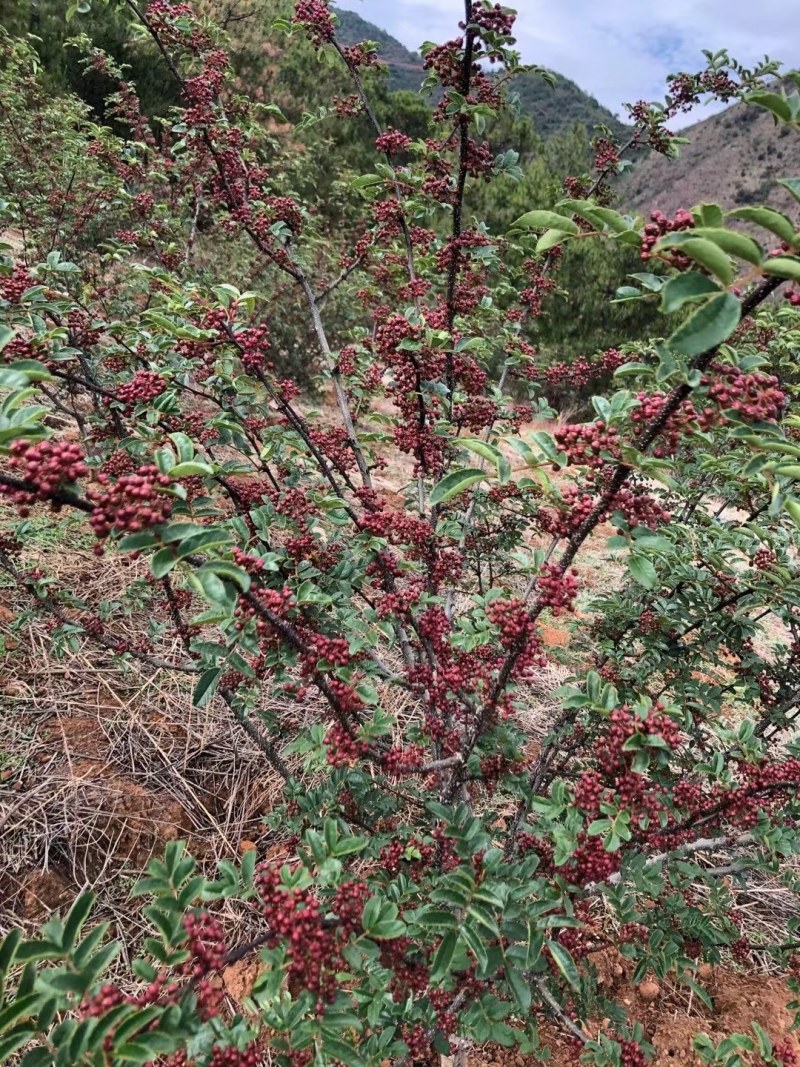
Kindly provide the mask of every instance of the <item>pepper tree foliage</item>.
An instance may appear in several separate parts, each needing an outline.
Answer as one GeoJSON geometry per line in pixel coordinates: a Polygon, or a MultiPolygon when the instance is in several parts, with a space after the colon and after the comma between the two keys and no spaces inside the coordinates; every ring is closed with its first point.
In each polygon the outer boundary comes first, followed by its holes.
{"type": "MultiPolygon", "coordinates": [[[[22,560],[28,513],[82,512],[103,553],[145,555],[181,643],[188,702],[219,701],[285,784],[268,823],[293,844],[296,860],[283,866],[248,855],[208,879],[178,842],[139,884],[151,930],[128,982],[102,982],[117,949],[105,924],[90,927],[91,894],[29,941],[13,930],[0,947],[0,1059],[21,1053],[25,1067],[73,1063],[258,1064],[423,1062],[476,1041],[539,1050],[543,1017],[566,1029],[586,1063],[646,1064],[644,1036],[598,988],[588,954],[610,943],[633,961],[635,979],[668,976],[705,999],[696,966],[742,944],[724,874],[779,868],[796,851],[800,755],[790,736],[800,694],[797,552],[800,522],[795,293],[778,292],[800,279],[800,236],[791,218],[765,206],[725,212],[711,203],[644,223],[610,207],[608,185],[629,148],[673,149],[667,123],[704,93],[749,101],[794,124],[800,99],[764,87],[774,63],[748,72],[719,53],[699,75],[674,77],[664,106],[636,103],[627,147],[599,136],[595,176],[566,178],[566,196],[554,209],[525,212],[506,233],[493,233],[464,209],[469,188],[509,169],[481,140],[486,123],[503,107],[503,70],[518,70],[511,10],[470,2],[453,40],[424,50],[438,102],[429,136],[419,140],[377,123],[375,164],[348,189],[363,218],[359,240],[333,257],[312,213],[287,193],[257,108],[231,89],[223,34],[184,3],[124,1],[132,19],[150,35],[185,102],[157,139],[124,81],[115,104],[133,131],[126,141],[76,114],[60,125],[44,110],[40,146],[2,144],[9,241],[0,268],[2,379],[0,491],[24,521],[0,546],[0,563],[42,612],[59,614],[59,588],[22,560]],[[582,240],[638,249],[641,267],[617,293],[672,315],[667,335],[547,369],[524,334],[558,275],[561,249],[582,240]],[[311,417],[271,363],[275,308],[269,293],[203,283],[190,269],[199,202],[216,241],[249,241],[270,279],[296,291],[316,344],[308,353],[336,400],[337,425],[311,417]],[[549,655],[540,628],[552,614],[571,618],[582,659],[540,744],[532,745],[523,723],[545,701],[549,655]],[[548,378],[580,385],[614,371],[613,388],[593,398],[594,420],[545,432],[520,429],[531,412],[546,416],[548,378]],[[588,543],[607,543],[620,561],[611,591],[592,597],[575,570],[588,543]],[[222,1001],[219,971],[252,953],[264,962],[240,1016],[222,1001]],[[333,294],[346,294],[356,321],[347,345],[331,348],[325,315],[333,294]],[[236,944],[215,905],[235,897],[261,930],[253,942],[236,944]],[[410,479],[401,495],[382,490],[381,470],[402,458],[410,479]],[[598,1038],[586,1028],[589,1015],[610,1017],[613,1027],[598,1038]],[[48,140],[58,147],[48,181],[40,165],[48,140]],[[709,867],[710,850],[730,861],[709,867]]],[[[303,33],[348,70],[355,94],[343,110],[372,114],[360,74],[375,61],[368,47],[340,47],[324,0],[299,0],[285,32],[303,33]]],[[[78,602],[68,619],[96,649],[162,666],[147,640],[124,645],[78,602]]],[[[25,45],[5,43],[20,101],[37,92],[25,45]]],[[[791,1048],[757,1034],[765,1064],[793,1063],[791,1048]]],[[[729,1054],[697,1039],[708,1059],[729,1054]]],[[[730,1048],[758,1047],[744,1034],[730,1048]]]]}

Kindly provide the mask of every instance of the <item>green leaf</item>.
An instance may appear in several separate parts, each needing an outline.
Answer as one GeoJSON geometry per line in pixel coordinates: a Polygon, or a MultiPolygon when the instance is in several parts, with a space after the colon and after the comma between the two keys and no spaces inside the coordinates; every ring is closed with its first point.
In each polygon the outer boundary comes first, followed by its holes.
{"type": "Polygon", "coordinates": [[[169,547],[165,547],[155,553],[151,560],[151,569],[153,576],[157,579],[161,579],[167,575],[179,561],[173,549],[169,547]]]}
{"type": "Polygon", "coordinates": [[[445,503],[468,488],[486,477],[485,472],[474,468],[462,468],[451,472],[438,482],[431,493],[430,502],[432,506],[445,503]]]}
{"type": "Polygon", "coordinates": [[[323,1048],[326,1058],[326,1062],[338,1061],[349,1067],[366,1067],[365,1061],[354,1048],[337,1037],[332,1036],[326,1033],[323,1037],[323,1048]]]}
{"type": "Polygon", "coordinates": [[[568,240],[572,233],[567,232],[563,229],[549,229],[539,239],[536,246],[536,252],[541,253],[546,252],[568,240]]]}
{"type": "Polygon", "coordinates": [[[523,215],[512,224],[511,230],[524,229],[555,229],[564,234],[574,235],[580,233],[580,228],[571,218],[549,210],[533,210],[523,215]]]}
{"type": "Polygon", "coordinates": [[[655,566],[650,559],[644,556],[633,554],[628,561],[628,566],[632,576],[638,584],[649,590],[654,589],[658,581],[658,578],[655,566]]]}
{"type": "Polygon", "coordinates": [[[433,959],[431,967],[431,982],[440,983],[447,975],[457,947],[458,935],[457,931],[449,931],[440,942],[433,959]]]}
{"type": "Polygon", "coordinates": [[[790,245],[798,243],[798,238],[793,223],[785,214],[768,207],[755,206],[737,208],[727,213],[728,217],[745,221],[758,225],[774,234],[790,245]]]}
{"type": "Polygon", "coordinates": [[[792,497],[784,502],[784,509],[790,517],[794,524],[800,529],[800,502],[792,497]]]}
{"type": "Polygon", "coordinates": [[[523,975],[506,960],[504,963],[504,971],[507,982],[510,988],[518,1007],[523,1014],[527,1014],[530,1008],[532,1000],[530,985],[523,975]]]}
{"type": "Polygon", "coordinates": [[[211,700],[217,689],[222,673],[222,668],[211,668],[202,674],[194,690],[192,700],[194,706],[200,708],[204,707],[211,700]]]}
{"type": "Polygon", "coordinates": [[[709,351],[726,340],[734,331],[738,325],[741,315],[741,305],[735,296],[726,292],[713,297],[704,304],[672,334],[667,343],[671,351],[689,356],[696,356],[709,351]]]}
{"type": "Polygon", "coordinates": [[[719,292],[719,287],[714,281],[703,274],[695,272],[685,272],[677,275],[669,279],[661,291],[662,303],[662,310],[667,314],[674,313],[686,304],[719,292]]]}
{"type": "Polygon", "coordinates": [[[800,281],[800,260],[784,256],[779,256],[765,260],[763,267],[764,274],[796,281],[800,281]]]}
{"type": "Polygon", "coordinates": [[[96,896],[90,892],[81,893],[73,904],[64,922],[64,929],[62,944],[66,950],[70,950],[75,944],[81,929],[92,909],[96,896]]]}
{"type": "Polygon", "coordinates": [[[753,238],[735,231],[719,228],[697,228],[691,232],[698,237],[710,240],[725,252],[731,255],[756,265],[760,265],[764,255],[763,250],[753,238]]]}
{"type": "Polygon", "coordinates": [[[580,992],[581,988],[581,983],[579,975],[571,954],[562,946],[556,942],[551,941],[547,941],[545,945],[562,974],[567,981],[575,990],[580,992]]]}
{"type": "Polygon", "coordinates": [[[511,465],[499,448],[479,439],[460,439],[460,445],[477,454],[488,461],[494,464],[501,484],[506,484],[511,477],[511,465]]]}
{"type": "Polygon", "coordinates": [[[744,98],[746,102],[760,106],[768,110],[778,119],[789,123],[792,119],[792,112],[789,102],[784,96],[766,91],[758,90],[747,94],[744,98]]]}
{"type": "Polygon", "coordinates": [[[231,581],[235,584],[245,593],[249,590],[251,583],[250,575],[243,569],[227,561],[219,561],[215,560],[206,564],[203,569],[212,571],[215,574],[224,579],[231,581]]]}
{"type": "Polygon", "coordinates": [[[679,247],[681,252],[697,262],[726,285],[730,285],[734,278],[734,270],[731,264],[729,256],[715,242],[703,238],[693,237],[684,238],[684,234],[674,234],[662,239],[656,246],[656,251],[679,247]]]}
{"type": "Polygon", "coordinates": [[[179,463],[171,468],[168,472],[169,476],[173,478],[177,478],[197,476],[205,476],[213,474],[213,468],[207,464],[195,461],[179,463]]]}
{"type": "Polygon", "coordinates": [[[0,325],[0,353],[14,336],[15,330],[5,325],[0,325]]]}

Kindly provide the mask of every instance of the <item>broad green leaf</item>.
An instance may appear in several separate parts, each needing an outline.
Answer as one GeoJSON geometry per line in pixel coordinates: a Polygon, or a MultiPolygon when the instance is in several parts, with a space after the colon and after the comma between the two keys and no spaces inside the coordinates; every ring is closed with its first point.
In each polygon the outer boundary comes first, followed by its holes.
{"type": "Polygon", "coordinates": [[[244,569],[226,561],[219,561],[215,560],[206,564],[204,569],[209,570],[220,577],[234,582],[243,592],[247,592],[251,584],[251,580],[250,576],[244,569]]]}
{"type": "Polygon", "coordinates": [[[550,210],[533,210],[523,215],[512,224],[512,229],[555,229],[565,234],[570,234],[574,235],[580,232],[579,226],[569,217],[550,210]]]}
{"type": "Polygon", "coordinates": [[[173,478],[177,478],[199,476],[207,476],[213,474],[213,468],[207,464],[195,461],[181,462],[172,467],[167,473],[173,478]]]}
{"type": "Polygon", "coordinates": [[[693,302],[720,291],[718,285],[706,275],[695,272],[684,272],[676,275],[669,279],[661,291],[662,303],[662,310],[668,314],[676,312],[688,302],[693,302]]]}
{"type": "Polygon", "coordinates": [[[447,975],[456,950],[458,939],[458,932],[451,929],[442,939],[432,961],[431,970],[431,981],[435,983],[441,982],[447,975]]]}
{"type": "Polygon", "coordinates": [[[771,208],[758,206],[737,208],[727,213],[729,218],[738,219],[758,225],[774,234],[784,241],[791,245],[797,243],[798,239],[794,226],[790,219],[782,213],[771,208]]]}
{"type": "Polygon", "coordinates": [[[728,254],[712,241],[707,239],[680,233],[668,235],[660,240],[656,246],[656,252],[677,248],[684,254],[697,262],[726,285],[730,285],[734,278],[734,271],[728,254]]]}
{"type": "Polygon", "coordinates": [[[506,484],[511,476],[511,465],[499,448],[479,439],[460,439],[460,445],[481,456],[488,461],[494,464],[501,484],[506,484]]]}
{"type": "Polygon", "coordinates": [[[484,471],[474,468],[461,468],[451,472],[438,482],[431,493],[430,502],[432,506],[445,503],[471,486],[485,479],[486,475],[484,471]]]}
{"type": "Polygon", "coordinates": [[[179,560],[172,548],[166,547],[156,552],[151,560],[151,572],[156,579],[162,579],[172,570],[179,560]]]}
{"type": "Polygon", "coordinates": [[[531,1006],[532,998],[530,986],[528,982],[522,974],[512,965],[507,960],[504,964],[504,971],[507,982],[510,988],[518,1007],[523,1014],[527,1014],[531,1006]]]}
{"type": "Polygon", "coordinates": [[[788,100],[783,96],[776,93],[759,90],[747,94],[744,98],[746,102],[760,106],[772,112],[776,119],[786,122],[792,121],[792,111],[788,100]]]}
{"type": "Polygon", "coordinates": [[[677,329],[667,341],[669,348],[674,352],[689,356],[696,356],[709,351],[725,341],[734,331],[739,323],[741,315],[741,306],[738,300],[730,293],[725,292],[713,297],[695,311],[692,316],[677,329]]]}
{"type": "Polygon", "coordinates": [[[551,229],[546,231],[538,241],[536,247],[536,252],[541,253],[546,252],[559,245],[565,242],[572,235],[563,229],[551,229]]]}
{"type": "MultiPolygon", "coordinates": [[[[778,183],[786,188],[796,200],[800,201],[800,178],[789,178],[787,179],[780,179],[778,183]]],[[[796,238],[800,236],[796,234],[796,238]]]]}
{"type": "Polygon", "coordinates": [[[201,708],[210,702],[217,689],[222,673],[222,668],[211,668],[203,673],[198,681],[193,694],[192,702],[195,707],[201,708]]]}
{"type": "Polygon", "coordinates": [[[764,274],[796,281],[800,281],[800,260],[784,256],[781,256],[767,259],[763,265],[764,274]]]}
{"type": "Polygon", "coordinates": [[[546,946],[556,964],[564,977],[571,986],[577,991],[581,991],[581,984],[580,977],[571,954],[559,943],[551,941],[547,941],[546,946]]]}
{"type": "Polygon", "coordinates": [[[95,895],[90,892],[81,893],[73,904],[64,922],[64,932],[62,942],[65,949],[69,950],[75,945],[79,933],[90,913],[95,900],[95,895]]]}
{"type": "Polygon", "coordinates": [[[691,232],[700,238],[707,239],[711,241],[728,254],[744,260],[755,265],[761,264],[764,255],[763,250],[754,239],[741,233],[723,228],[697,228],[691,232]]]}
{"type": "Polygon", "coordinates": [[[628,561],[628,566],[632,576],[638,584],[649,590],[655,589],[658,579],[656,568],[650,559],[645,556],[633,554],[628,561]]]}

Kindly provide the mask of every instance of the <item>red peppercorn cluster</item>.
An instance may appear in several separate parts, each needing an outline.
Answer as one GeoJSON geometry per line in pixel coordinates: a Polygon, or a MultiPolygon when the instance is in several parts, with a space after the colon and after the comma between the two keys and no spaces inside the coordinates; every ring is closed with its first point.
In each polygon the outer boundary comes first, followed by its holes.
{"type": "Polygon", "coordinates": [[[336,767],[353,766],[370,751],[365,743],[350,735],[338,721],[327,732],[324,739],[327,762],[332,766],[336,767]]]}
{"type": "Polygon", "coordinates": [[[553,436],[560,449],[566,453],[568,463],[595,468],[602,466],[608,461],[601,456],[602,451],[608,453],[616,460],[619,456],[619,436],[616,428],[606,426],[600,419],[593,423],[585,424],[568,424],[556,429],[553,436]]]}
{"type": "Polygon", "coordinates": [[[709,388],[709,397],[713,400],[724,410],[733,411],[746,420],[771,421],[779,419],[786,404],[786,395],[780,387],[779,381],[775,376],[760,372],[747,373],[732,365],[713,363],[708,370],[718,378],[709,388]]]}
{"type": "Polygon", "coordinates": [[[10,276],[0,277],[0,296],[11,304],[18,304],[23,294],[36,283],[24,264],[19,263],[14,266],[10,276]]]}
{"type": "Polygon", "coordinates": [[[425,992],[429,983],[429,968],[419,957],[420,950],[410,938],[399,937],[382,942],[380,959],[382,966],[393,971],[394,975],[390,986],[394,999],[400,1001],[405,1000],[411,994],[420,994],[425,992]]]}
{"type": "Polygon", "coordinates": [[[142,370],[137,372],[131,380],[119,386],[117,390],[118,399],[129,409],[140,403],[147,403],[164,392],[167,385],[166,380],[158,373],[147,370],[142,370]]]}
{"type": "Polygon", "coordinates": [[[237,603],[235,611],[235,628],[240,631],[245,629],[249,622],[254,622],[256,631],[260,638],[271,634],[275,631],[272,623],[261,613],[265,613],[282,618],[286,617],[296,605],[292,591],[287,585],[278,590],[266,589],[252,589],[251,602],[247,602],[240,599],[237,603]],[[257,601],[254,605],[252,600],[257,601]]]}
{"type": "Polygon", "coordinates": [[[535,625],[527,606],[522,600],[499,598],[490,602],[486,610],[487,616],[492,623],[500,629],[499,639],[502,649],[520,651],[515,667],[521,677],[537,667],[544,668],[547,664],[547,659],[543,654],[541,642],[536,632],[535,625]]]}
{"type": "Polygon", "coordinates": [[[616,170],[620,160],[619,151],[619,146],[609,139],[604,137],[599,137],[594,143],[594,149],[595,155],[594,164],[595,168],[599,173],[608,170],[616,170]]]}
{"type": "MultiPolygon", "coordinates": [[[[684,231],[695,227],[695,221],[693,215],[685,209],[679,209],[673,219],[669,219],[664,213],[658,210],[652,212],[650,217],[651,221],[645,225],[643,232],[641,258],[645,260],[651,258],[655,246],[662,237],[669,233],[684,231]]],[[[678,269],[685,269],[692,264],[690,260],[677,249],[671,249],[661,254],[665,260],[678,269]]]]}
{"type": "Polygon", "coordinates": [[[265,1053],[257,1041],[253,1040],[241,1050],[234,1045],[222,1046],[214,1045],[206,1067],[257,1067],[266,1060],[265,1053]]]}
{"type": "Polygon", "coordinates": [[[402,152],[409,148],[412,143],[412,138],[405,134],[393,128],[389,128],[376,139],[375,146],[377,150],[391,156],[402,152]]]}
{"type": "Polygon", "coordinates": [[[308,989],[318,995],[318,1011],[323,1009],[325,1001],[331,1000],[336,992],[336,972],[344,966],[340,950],[352,935],[361,931],[361,917],[368,894],[368,888],[360,883],[346,883],[340,887],[333,902],[333,910],[339,920],[335,926],[326,923],[319,902],[309,889],[289,888],[282,883],[279,865],[268,862],[257,869],[255,883],[262,905],[262,912],[271,933],[270,946],[284,943],[289,961],[288,976],[291,990],[308,989]]]}
{"type": "Polygon", "coordinates": [[[620,1067],[647,1067],[648,1060],[644,1052],[637,1042],[633,1040],[620,1038],[617,1038],[620,1048],[620,1067]]]}
{"type": "Polygon", "coordinates": [[[773,1049],[773,1055],[783,1067],[800,1067],[800,1057],[792,1040],[788,1035],[783,1041],[775,1045],[773,1049]]]}
{"type": "Polygon", "coordinates": [[[579,587],[577,573],[574,569],[564,572],[555,564],[543,564],[537,579],[537,585],[541,605],[551,607],[553,615],[558,615],[565,611],[572,610],[574,600],[579,587]]]}
{"type": "MultiPolygon", "coordinates": [[[[47,440],[36,443],[17,439],[10,445],[11,465],[32,488],[30,493],[0,484],[0,495],[10,498],[23,513],[36,499],[47,500],[63,486],[70,485],[88,473],[82,448],[76,442],[47,440]]],[[[56,510],[60,505],[51,499],[51,504],[56,510]]]]}
{"type": "Polygon", "coordinates": [[[333,16],[329,10],[327,0],[297,0],[292,18],[292,22],[303,27],[311,40],[317,45],[321,45],[332,40],[334,36],[334,27],[333,16]]]}
{"type": "Polygon", "coordinates": [[[98,539],[106,539],[113,530],[133,533],[164,524],[172,513],[172,499],[162,492],[171,485],[169,476],[159,473],[157,466],[143,465],[135,473],[123,475],[113,483],[106,474],[100,473],[97,479],[100,485],[89,487],[86,496],[95,505],[89,521],[98,539]]]}
{"type": "Polygon", "coordinates": [[[768,570],[774,568],[777,564],[777,558],[771,550],[762,547],[756,551],[751,560],[751,566],[758,570],[768,570]]]}
{"type": "Polygon", "coordinates": [[[426,752],[422,745],[413,744],[405,747],[398,745],[393,746],[383,757],[382,765],[387,775],[394,777],[399,777],[405,774],[414,772],[424,765],[426,752]]]}

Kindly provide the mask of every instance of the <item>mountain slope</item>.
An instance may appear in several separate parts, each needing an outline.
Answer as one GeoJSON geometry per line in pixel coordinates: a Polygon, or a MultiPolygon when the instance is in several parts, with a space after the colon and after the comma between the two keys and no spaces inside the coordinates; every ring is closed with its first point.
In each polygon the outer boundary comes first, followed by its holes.
{"type": "Polygon", "coordinates": [[[626,206],[641,211],[661,210],[671,215],[680,207],[689,208],[701,200],[711,197],[726,209],[757,203],[766,203],[793,213],[797,206],[790,194],[776,184],[778,179],[800,175],[800,139],[786,127],[776,130],[771,116],[766,110],[743,104],[737,104],[680,132],[691,142],[682,147],[680,159],[672,160],[654,154],[640,161],[619,188],[620,201],[626,206]]]}
{"type": "MultiPolygon", "coordinates": [[[[616,134],[621,134],[625,128],[615,116],[570,80],[556,74],[557,82],[555,88],[551,88],[541,77],[531,73],[518,75],[512,84],[513,90],[518,96],[522,113],[530,116],[537,131],[543,137],[565,132],[577,121],[591,129],[598,124],[608,125],[616,134]]],[[[392,36],[353,12],[337,8],[336,12],[340,23],[338,33],[343,43],[350,45],[366,39],[379,43],[379,56],[389,66],[389,87],[393,90],[403,89],[417,92],[426,75],[420,55],[409,50],[392,36]]]]}
{"type": "Polygon", "coordinates": [[[523,113],[530,116],[537,132],[544,138],[567,131],[576,121],[584,124],[591,132],[594,126],[601,124],[609,127],[617,137],[624,137],[626,127],[619,119],[593,97],[582,90],[572,81],[556,73],[556,84],[553,88],[541,77],[533,73],[518,75],[512,83],[513,91],[517,93],[523,113]]]}

